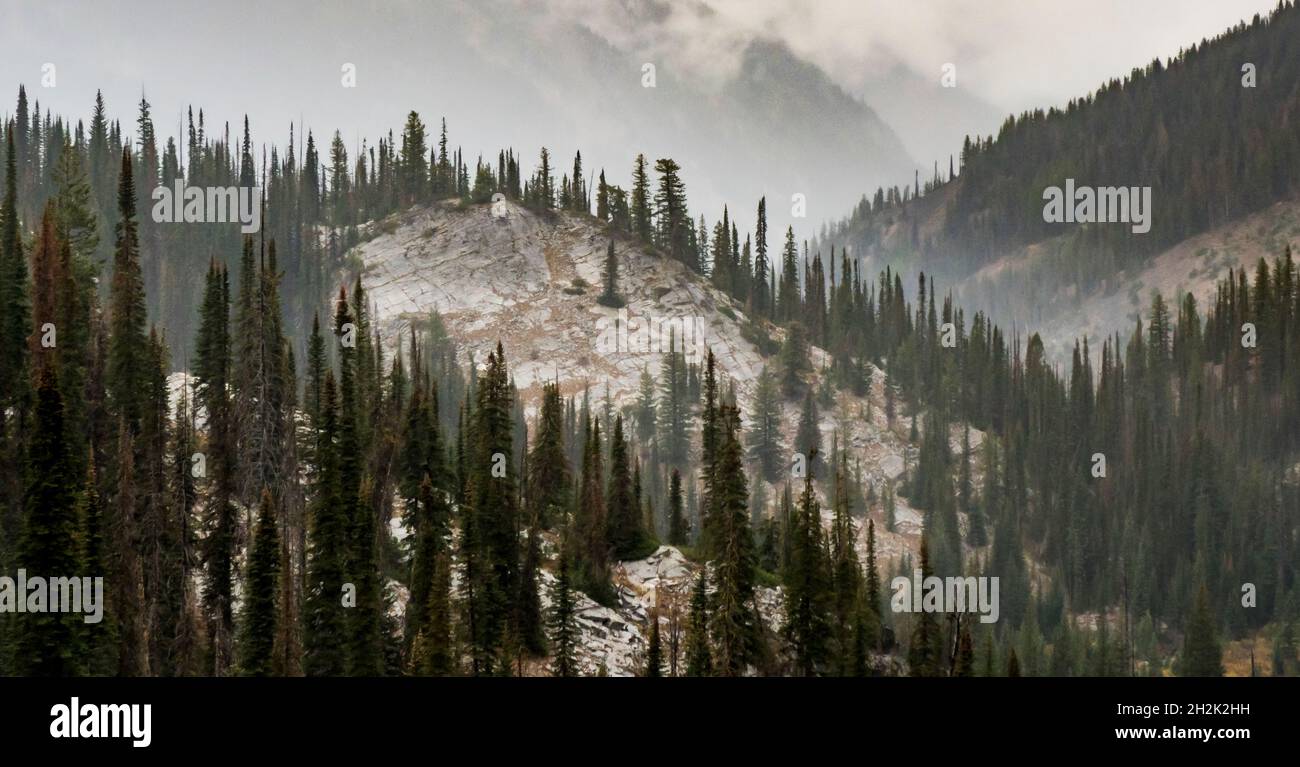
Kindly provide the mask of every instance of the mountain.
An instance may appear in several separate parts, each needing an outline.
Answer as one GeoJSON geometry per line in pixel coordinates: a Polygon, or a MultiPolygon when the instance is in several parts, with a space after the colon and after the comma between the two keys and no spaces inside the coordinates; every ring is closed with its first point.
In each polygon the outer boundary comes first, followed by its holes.
{"type": "MultiPolygon", "coordinates": [[[[643,371],[660,383],[672,329],[678,344],[684,328],[686,361],[700,365],[706,348],[715,354],[721,390],[734,393],[746,430],[751,425],[755,390],[762,367],[779,368],[776,356],[765,356],[750,339],[754,323],[742,306],[703,277],[652,248],[603,225],[591,216],[563,211],[541,212],[509,200],[484,206],[448,200],[405,210],[362,227],[361,242],[348,252],[341,280],[359,272],[373,310],[370,320],[387,346],[386,358],[397,356],[413,331],[422,338],[433,323],[448,335],[461,359],[481,361],[501,342],[531,434],[546,383],[555,382],[563,396],[590,402],[593,413],[622,413],[632,424],[643,371]],[[613,240],[619,265],[619,291],[626,304],[621,310],[598,304],[608,243],[613,240]],[[647,337],[641,335],[646,327],[663,328],[647,337]]],[[[893,502],[894,527],[888,530],[883,496],[886,487],[898,487],[918,451],[907,440],[907,420],[887,418],[884,373],[872,368],[872,387],[863,398],[840,391],[818,421],[822,444],[845,451],[859,491],[869,486],[874,503],[857,507],[855,546],[862,562],[867,560],[866,518],[874,519],[879,568],[890,573],[919,552],[923,515],[899,495],[893,502]]],[[[636,675],[642,667],[650,616],[657,604],[666,630],[674,610],[682,621],[701,563],[685,558],[677,548],[664,546],[647,558],[613,563],[613,599],[603,606],[584,594],[577,594],[578,663],[584,674],[636,675]]],[[[759,591],[759,605],[769,630],[781,625],[784,591],[771,583],[759,591]]],[[[559,545],[557,535],[544,535],[545,564],[540,577],[545,602],[549,607],[559,545]]],[[[780,426],[782,444],[795,444],[800,402],[785,401],[780,426]]],[[[765,482],[753,471],[754,500],[767,507],[779,496],[786,472],[774,483],[765,482]]],[[[814,346],[815,388],[827,373],[830,355],[814,346]]],[[[683,479],[692,495],[703,490],[689,471],[683,479]]],[[[755,525],[776,512],[762,507],[752,510],[755,525]]],[[[897,662],[882,654],[874,662],[898,672],[897,662]]],[[[545,661],[532,662],[524,673],[542,673],[545,661]]],[[[953,426],[951,449],[960,449],[960,431],[953,426]]],[[[832,522],[829,502],[821,514],[828,530],[832,522]]],[[[394,533],[401,539],[409,533],[394,518],[394,533]]],[[[666,522],[661,508],[656,516],[663,536],[666,522]]],[[[974,429],[973,444],[978,447],[984,435],[974,429]]],[[[765,332],[782,333],[760,320],[765,332]]]]}
{"type": "MultiPolygon", "coordinates": [[[[692,208],[715,218],[725,204],[751,206],[765,193],[774,202],[769,213],[774,230],[808,222],[792,219],[788,202],[794,193],[806,195],[809,221],[824,219],[854,204],[865,186],[902,182],[918,167],[897,134],[868,103],[837,86],[823,70],[797,56],[785,44],[761,38],[738,44],[719,44],[713,56],[730,64],[704,68],[691,58],[701,53],[671,48],[649,53],[630,42],[616,41],[567,16],[546,14],[541,8],[511,5],[511,13],[502,13],[497,2],[462,5],[446,22],[466,32],[445,57],[475,72],[473,109],[450,106],[446,111],[451,124],[484,124],[484,111],[505,114],[506,122],[474,131],[487,147],[518,145],[522,137],[510,115],[545,115],[528,123],[527,142],[551,147],[562,157],[580,147],[590,169],[604,168],[613,183],[622,183],[630,171],[629,152],[643,151],[650,160],[670,155],[681,164],[690,187],[692,208]],[[654,65],[654,87],[644,87],[644,65],[654,65]]],[[[626,6],[627,25],[655,23],[656,3],[637,3],[626,6]]]]}
{"type": "MultiPolygon", "coordinates": [[[[925,270],[953,284],[964,305],[988,310],[1003,323],[1068,326],[1068,314],[1088,314],[1098,298],[1138,285],[1152,263],[1187,251],[1189,238],[1234,226],[1250,215],[1265,215],[1264,229],[1283,231],[1282,244],[1295,231],[1277,205],[1300,195],[1300,154],[1292,130],[1300,115],[1300,61],[1289,49],[1300,30],[1300,10],[1283,3],[1274,12],[1192,45],[1170,61],[1157,60],[1059,108],[1008,117],[995,136],[968,138],[954,179],[941,162],[938,172],[922,175],[922,189],[882,190],[828,231],[823,243],[844,246],[872,265],[889,263],[909,271],[925,270]],[[1150,232],[1140,233],[1126,223],[1067,224],[1048,221],[1044,211],[1045,189],[1064,186],[1068,180],[1081,187],[1151,187],[1150,232]]],[[[1222,259],[1218,269],[1202,269],[1183,286],[1204,295],[1229,264],[1222,259]]]]}

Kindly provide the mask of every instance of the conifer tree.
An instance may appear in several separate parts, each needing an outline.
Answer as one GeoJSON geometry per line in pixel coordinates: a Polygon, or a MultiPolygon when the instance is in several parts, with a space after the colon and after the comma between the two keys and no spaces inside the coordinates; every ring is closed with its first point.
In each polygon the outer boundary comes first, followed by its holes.
{"type": "Polygon", "coordinates": [[[650,624],[644,676],[650,678],[657,678],[662,676],[663,661],[659,623],[659,618],[657,610],[652,610],[649,618],[650,624]]]}
{"type": "Polygon", "coordinates": [[[687,660],[686,676],[691,677],[711,676],[713,670],[712,651],[710,645],[709,632],[710,618],[706,568],[702,567],[693,592],[690,605],[686,652],[687,660]]]}
{"type": "Polygon", "coordinates": [[[578,673],[575,655],[577,640],[577,629],[574,616],[575,608],[571,590],[569,558],[567,542],[561,549],[557,570],[557,576],[551,599],[552,611],[550,618],[552,657],[551,675],[559,677],[573,677],[578,673]]]}
{"type": "Polygon", "coordinates": [[[757,379],[749,437],[749,449],[751,455],[757,463],[761,476],[768,481],[775,481],[781,468],[781,434],[782,404],[775,377],[764,364],[757,379]]]}
{"type": "Polygon", "coordinates": [[[543,385],[543,396],[537,424],[536,438],[528,455],[527,479],[528,483],[527,497],[532,507],[531,516],[541,528],[545,528],[562,521],[569,508],[572,482],[572,474],[564,442],[563,403],[556,383],[549,382],[543,385]]]}
{"type": "Polygon", "coordinates": [[[680,547],[687,543],[689,534],[689,524],[684,516],[682,484],[681,475],[675,467],[671,472],[670,479],[669,502],[669,544],[680,547]]]}
{"type": "Polygon", "coordinates": [[[795,438],[795,452],[803,455],[807,463],[807,469],[810,474],[820,470],[822,466],[821,449],[820,414],[811,390],[805,393],[801,414],[795,438]]]}
{"type": "Polygon", "coordinates": [[[647,539],[641,523],[641,517],[636,499],[633,494],[632,479],[629,472],[628,445],[624,438],[622,416],[618,415],[614,423],[614,430],[610,444],[610,468],[606,501],[607,524],[606,533],[609,550],[616,559],[625,560],[634,559],[646,554],[647,539]]]}
{"type": "Polygon", "coordinates": [[[451,589],[451,552],[445,549],[437,553],[434,562],[434,575],[429,595],[428,616],[426,633],[422,634],[425,644],[424,671],[431,676],[448,676],[454,674],[458,665],[452,642],[451,607],[450,595],[451,589]]]}
{"type": "Polygon", "coordinates": [[[309,676],[338,676],[346,673],[348,658],[345,642],[347,617],[342,602],[347,541],[346,505],[342,496],[340,459],[338,453],[338,404],[333,372],[327,370],[322,390],[321,418],[315,498],[312,509],[312,523],[310,527],[306,601],[304,613],[304,671],[309,676]]]}
{"type": "Polygon", "coordinates": [[[717,531],[716,588],[711,618],[715,652],[715,671],[722,676],[739,676],[758,658],[761,631],[760,618],[753,602],[756,570],[756,552],[749,524],[747,480],[744,473],[742,451],[737,435],[739,416],[735,406],[725,405],[719,409],[720,437],[714,487],[713,513],[716,517],[717,531]]]}
{"type": "Polygon", "coordinates": [[[805,483],[798,507],[790,519],[786,534],[790,550],[783,572],[785,591],[785,619],[782,629],[783,640],[792,658],[797,674],[814,677],[829,659],[828,639],[830,630],[831,574],[822,535],[820,505],[813,487],[813,472],[809,471],[805,478],[805,483]]]}
{"type": "Polygon", "coordinates": [[[214,260],[209,267],[201,309],[194,361],[196,402],[202,406],[207,418],[207,453],[211,462],[208,498],[202,521],[205,534],[202,540],[201,550],[205,573],[202,599],[208,630],[209,663],[205,664],[215,675],[222,675],[232,661],[234,552],[236,519],[233,506],[236,474],[234,432],[229,393],[231,358],[229,319],[229,288],[227,274],[214,260]]]}
{"type": "Polygon", "coordinates": [[[600,305],[613,308],[619,308],[624,306],[624,301],[619,293],[618,280],[619,267],[613,239],[608,244],[604,265],[603,282],[603,290],[597,301],[600,305]]]}
{"type": "MultiPolygon", "coordinates": [[[[87,474],[81,494],[80,509],[80,525],[82,532],[80,559],[86,573],[108,573],[109,556],[105,512],[100,499],[94,461],[88,461],[87,474]]],[[[86,648],[85,673],[92,676],[106,676],[114,674],[117,668],[118,624],[116,613],[112,604],[113,594],[110,588],[104,595],[104,617],[98,624],[85,624],[83,628],[86,648]]]]}
{"type": "MultiPolygon", "coordinates": [[[[933,677],[941,675],[942,657],[940,630],[934,614],[926,610],[913,614],[913,629],[908,649],[908,661],[910,668],[910,675],[914,677],[933,677]]],[[[933,574],[930,567],[928,541],[924,533],[921,540],[920,565],[923,580],[933,574]]]]}
{"type": "Polygon", "coordinates": [[[653,232],[651,220],[649,181],[646,158],[642,154],[638,154],[634,166],[630,208],[632,232],[641,242],[649,243],[653,241],[653,232]]]}
{"type": "Polygon", "coordinates": [[[782,395],[792,399],[801,395],[808,389],[807,377],[811,372],[807,337],[803,324],[795,320],[788,325],[786,337],[779,354],[779,358],[782,395]]]}
{"type": "Polygon", "coordinates": [[[239,638],[239,669],[243,676],[266,676],[272,674],[273,642],[277,632],[276,592],[281,564],[280,560],[281,546],[278,533],[275,506],[269,489],[263,489],[257,523],[249,560],[239,638]]]}
{"type": "Polygon", "coordinates": [[[129,150],[124,148],[118,194],[118,215],[113,274],[110,292],[110,341],[107,380],[108,391],[116,410],[134,435],[139,433],[144,406],[143,397],[146,390],[145,374],[148,369],[144,286],[139,259],[139,246],[135,213],[135,189],[132,177],[132,164],[129,150]]]}
{"type": "MultiPolygon", "coordinates": [[[[78,529],[70,462],[64,437],[63,406],[54,370],[49,361],[42,361],[40,370],[33,432],[27,458],[27,482],[23,501],[27,516],[18,550],[17,565],[33,575],[47,574],[46,578],[71,577],[80,572],[77,544],[78,529]]],[[[27,676],[76,676],[84,672],[80,631],[81,616],[65,608],[61,611],[31,612],[18,625],[14,656],[18,664],[17,673],[27,676]]],[[[28,594],[19,594],[18,599],[27,599],[28,594]]]]}
{"type": "Polygon", "coordinates": [[[1197,594],[1192,612],[1186,628],[1182,653],[1179,665],[1179,676],[1217,677],[1223,675],[1222,650],[1219,641],[1213,613],[1210,608],[1207,588],[1202,583],[1197,594]]]}

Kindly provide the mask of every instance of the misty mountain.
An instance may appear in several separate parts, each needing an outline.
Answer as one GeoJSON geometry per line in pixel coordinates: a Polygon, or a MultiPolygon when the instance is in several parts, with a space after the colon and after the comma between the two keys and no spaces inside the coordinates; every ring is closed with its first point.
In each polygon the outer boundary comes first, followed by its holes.
{"type": "MultiPolygon", "coordinates": [[[[654,60],[619,48],[582,25],[526,14],[503,22],[503,15],[467,8],[455,23],[474,31],[462,54],[472,60],[463,63],[491,84],[489,102],[519,103],[518,112],[554,116],[528,126],[528,142],[548,145],[559,158],[581,147],[588,168],[604,168],[611,183],[625,184],[632,165],[631,146],[651,159],[670,155],[681,164],[691,191],[691,207],[711,220],[720,216],[722,205],[743,206],[741,221],[750,221],[759,195],[767,194],[774,231],[791,224],[789,199],[797,192],[807,196],[809,222],[835,217],[855,203],[863,190],[876,184],[903,183],[918,166],[895,131],[868,104],[839,87],[822,70],[796,56],[782,43],[758,40],[727,54],[740,56],[734,73],[720,79],[698,75],[698,70],[671,56],[654,60]],[[644,64],[654,64],[655,87],[642,87],[644,64]]],[[[519,125],[511,131],[490,130],[483,136],[504,145],[520,142],[519,125]]]]}

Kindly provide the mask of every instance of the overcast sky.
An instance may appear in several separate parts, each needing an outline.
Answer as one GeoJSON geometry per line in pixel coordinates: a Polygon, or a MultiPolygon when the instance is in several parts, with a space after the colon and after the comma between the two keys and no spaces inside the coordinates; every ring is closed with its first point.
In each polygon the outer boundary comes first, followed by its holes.
{"type": "MultiPolygon", "coordinates": [[[[146,91],[160,132],[174,136],[187,104],[206,109],[210,131],[249,113],[257,140],[284,142],[290,122],[303,122],[320,136],[339,128],[350,145],[399,125],[413,107],[431,121],[445,114],[470,156],[506,145],[521,146],[529,157],[551,129],[573,133],[572,124],[556,120],[556,94],[506,98],[501,83],[529,75],[517,67],[545,67],[549,58],[568,56],[569,38],[547,33],[579,24],[627,59],[633,73],[647,60],[704,89],[722,87],[735,72],[744,44],[756,37],[776,38],[822,69],[845,91],[869,100],[872,87],[890,67],[904,66],[924,82],[937,84],[944,63],[955,63],[963,96],[988,108],[944,117],[962,123],[936,141],[948,144],[965,132],[991,133],[1007,112],[1060,104],[1130,70],[1274,7],[1273,0],[1107,0],[1092,2],[1053,0],[681,0],[473,0],[272,2],[241,0],[211,3],[141,1],[79,3],[0,1],[5,7],[0,24],[0,111],[10,114],[19,82],[47,109],[85,119],[97,88],[103,88],[111,113],[132,131],[136,103],[146,91]],[[340,67],[347,61],[357,66],[357,88],[342,89],[340,67]],[[55,64],[56,87],[41,88],[42,65],[55,64]],[[501,56],[510,46],[529,49],[516,56],[501,56]]],[[[875,105],[881,117],[905,138],[919,118],[885,104],[875,105]]],[[[953,148],[908,144],[923,165],[953,148]]],[[[624,157],[594,159],[622,166],[640,147],[629,146],[624,157]]]]}

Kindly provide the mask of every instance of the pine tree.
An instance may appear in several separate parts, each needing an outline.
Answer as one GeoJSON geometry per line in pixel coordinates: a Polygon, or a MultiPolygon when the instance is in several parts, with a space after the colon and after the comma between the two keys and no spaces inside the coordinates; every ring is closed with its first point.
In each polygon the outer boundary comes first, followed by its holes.
{"type": "Polygon", "coordinates": [[[238,646],[240,655],[238,666],[243,676],[266,676],[272,674],[273,642],[277,632],[276,592],[281,565],[280,556],[281,550],[274,503],[269,489],[263,489],[257,523],[249,560],[238,646]]]}
{"type": "Polygon", "coordinates": [[[751,455],[758,465],[761,476],[768,481],[775,481],[781,468],[781,434],[782,404],[775,377],[764,364],[757,380],[753,403],[753,413],[749,435],[749,449],[751,455]]]}
{"type": "Polygon", "coordinates": [[[718,524],[716,588],[712,613],[712,634],[716,648],[714,669],[720,676],[739,676],[758,658],[761,627],[753,599],[755,590],[756,554],[749,523],[747,482],[743,468],[742,450],[737,435],[739,416],[735,406],[725,405],[720,408],[719,417],[721,428],[714,488],[713,513],[718,524]]]}
{"type": "Polygon", "coordinates": [[[782,254],[782,265],[775,312],[777,322],[788,322],[799,318],[802,302],[800,294],[797,260],[798,256],[792,227],[788,227],[782,254]]]}
{"type": "Polygon", "coordinates": [[[1202,583],[1197,594],[1192,613],[1188,621],[1178,671],[1180,676],[1218,677],[1223,675],[1222,650],[1218,638],[1214,615],[1210,607],[1207,587],[1202,583]]]}
{"type": "Polygon", "coordinates": [[[612,597],[609,582],[609,552],[607,528],[608,521],[603,484],[604,479],[599,423],[592,423],[585,441],[583,463],[577,507],[572,526],[573,546],[572,556],[575,575],[574,581],[579,589],[598,602],[607,601],[612,597]]]}
{"type": "Polygon", "coordinates": [[[833,516],[830,545],[831,575],[833,599],[833,631],[837,644],[836,650],[841,675],[847,676],[853,673],[854,657],[861,627],[858,609],[861,604],[863,581],[856,550],[856,528],[853,522],[849,496],[846,454],[841,453],[840,465],[835,478],[833,516]]]}
{"type": "Polygon", "coordinates": [[[702,567],[691,597],[686,651],[687,661],[686,676],[691,677],[712,676],[713,670],[712,652],[710,647],[709,630],[710,620],[706,568],[702,567]]]}
{"type": "Polygon", "coordinates": [[[536,438],[528,455],[527,479],[528,483],[527,496],[532,508],[531,515],[539,527],[546,528],[562,520],[570,505],[572,474],[564,443],[563,404],[558,387],[554,382],[543,384],[543,397],[537,424],[536,438]]]}
{"type": "Polygon", "coordinates": [[[749,298],[751,313],[756,317],[769,317],[771,298],[768,293],[769,263],[767,253],[767,232],[766,201],[764,196],[758,203],[757,220],[754,243],[755,253],[753,265],[752,288],[749,298]]]}
{"type": "Polygon", "coordinates": [[[669,530],[668,543],[673,546],[683,546],[687,544],[689,533],[689,524],[684,515],[683,504],[682,481],[679,471],[674,468],[671,472],[670,479],[669,502],[669,530]]]}
{"type": "Polygon", "coordinates": [[[807,377],[811,372],[806,332],[801,322],[795,321],[788,324],[786,337],[779,354],[779,359],[782,395],[792,399],[803,394],[808,390],[807,377]]]}
{"type": "Polygon", "coordinates": [[[138,434],[144,409],[143,396],[146,389],[145,375],[149,368],[147,359],[146,316],[144,286],[139,257],[139,246],[135,213],[135,189],[132,177],[132,164],[129,150],[124,148],[118,194],[118,215],[113,274],[110,292],[110,343],[107,376],[107,385],[113,404],[133,435],[138,434]]]}
{"type": "Polygon", "coordinates": [[[820,414],[813,394],[809,390],[805,395],[801,413],[795,438],[795,451],[803,456],[807,464],[807,470],[810,474],[822,470],[821,447],[820,414]]]}
{"type": "Polygon", "coordinates": [[[452,642],[451,611],[451,555],[449,550],[441,550],[434,560],[434,575],[429,597],[427,628],[423,636],[425,643],[424,671],[432,676],[448,676],[455,673],[458,665],[452,642]]]}
{"type": "Polygon", "coordinates": [[[820,505],[813,487],[813,471],[806,475],[804,488],[798,507],[789,522],[786,534],[790,550],[783,572],[785,588],[785,620],[782,630],[783,639],[794,663],[796,672],[804,676],[814,676],[829,658],[828,638],[830,631],[829,613],[831,606],[831,574],[822,537],[820,505]]]}
{"type": "Polygon", "coordinates": [[[654,197],[654,214],[657,227],[655,243],[671,257],[682,262],[695,271],[699,271],[698,257],[693,251],[690,240],[691,220],[687,210],[684,184],[680,177],[680,166],[670,158],[661,158],[655,162],[655,170],[659,175],[659,184],[654,197]]]}
{"type": "Polygon", "coordinates": [[[658,611],[653,609],[649,617],[650,625],[644,677],[657,678],[662,676],[662,652],[658,611]]]}
{"type": "MultiPolygon", "coordinates": [[[[100,500],[94,461],[88,461],[87,475],[81,492],[80,513],[81,540],[80,558],[86,573],[108,573],[108,547],[105,512],[100,500]]],[[[115,674],[117,667],[118,625],[116,613],[112,604],[112,589],[104,594],[104,616],[98,624],[85,624],[82,628],[86,645],[85,674],[93,676],[106,676],[115,674]]]]}
{"type": "MultiPolygon", "coordinates": [[[[935,677],[941,675],[942,657],[940,630],[936,619],[931,612],[924,610],[913,614],[913,629],[908,651],[908,661],[910,668],[910,675],[914,677],[935,677]]],[[[924,533],[921,540],[920,566],[923,581],[934,573],[930,566],[928,540],[924,533]]]]}
{"type": "Polygon", "coordinates": [[[333,371],[327,371],[322,389],[321,418],[315,498],[311,511],[312,523],[310,527],[306,601],[304,613],[304,671],[309,676],[340,676],[347,672],[348,657],[345,641],[347,616],[342,603],[347,537],[346,507],[342,495],[340,459],[338,453],[338,406],[333,371]]]}
{"type": "Polygon", "coordinates": [[[624,438],[622,416],[618,415],[614,423],[614,430],[610,445],[610,468],[606,504],[607,524],[606,533],[609,550],[616,559],[629,560],[645,556],[648,540],[642,526],[636,499],[633,494],[632,481],[629,471],[628,446],[624,438]]]}
{"type": "MultiPolygon", "coordinates": [[[[27,481],[23,502],[27,517],[18,549],[17,566],[36,576],[42,574],[51,579],[50,599],[55,592],[53,579],[71,577],[81,571],[77,549],[78,528],[73,489],[75,485],[64,436],[63,406],[54,370],[48,362],[42,362],[39,377],[34,426],[27,458],[27,481]]],[[[58,612],[50,605],[50,612],[31,612],[18,623],[14,657],[18,664],[17,672],[26,676],[75,676],[84,673],[80,625],[81,617],[64,604],[58,612]]],[[[17,599],[26,599],[28,594],[19,594],[17,599]]]]}
{"type": "Polygon", "coordinates": [[[233,502],[235,490],[236,457],[235,439],[229,394],[231,355],[229,320],[229,288],[227,274],[215,261],[210,264],[201,309],[194,361],[196,401],[206,413],[208,426],[207,450],[211,463],[211,482],[202,522],[205,533],[200,546],[205,572],[202,600],[208,628],[209,663],[204,664],[216,675],[223,675],[232,661],[234,552],[236,523],[233,502]]]}
{"type": "Polygon", "coordinates": [[[574,615],[575,607],[571,590],[568,545],[562,546],[557,569],[557,577],[551,596],[552,610],[550,618],[552,657],[552,675],[559,677],[569,677],[576,676],[578,672],[575,656],[575,651],[578,639],[574,615]]]}
{"type": "MultiPolygon", "coordinates": [[[[0,206],[0,340],[7,352],[0,356],[0,427],[6,426],[10,410],[25,407],[25,393],[28,379],[27,368],[28,339],[31,333],[30,299],[27,293],[28,278],[26,258],[24,254],[18,213],[16,156],[14,123],[5,133],[7,149],[4,198],[0,206]]],[[[16,470],[12,477],[17,478],[17,454],[13,446],[6,445],[7,460],[16,470]]],[[[18,493],[15,486],[9,513],[16,513],[18,493]]],[[[19,532],[15,529],[4,530],[6,541],[14,540],[19,532]]],[[[4,430],[0,429],[0,437],[6,437],[4,430]]]]}
{"type": "Polygon", "coordinates": [[[651,221],[649,182],[646,157],[638,153],[634,168],[630,209],[632,232],[642,242],[649,243],[653,241],[653,231],[651,221]]]}
{"type": "Polygon", "coordinates": [[[608,245],[604,266],[603,283],[603,290],[597,301],[600,305],[612,308],[620,308],[626,304],[620,294],[618,285],[619,275],[618,259],[615,250],[614,241],[611,239],[608,245]]]}

